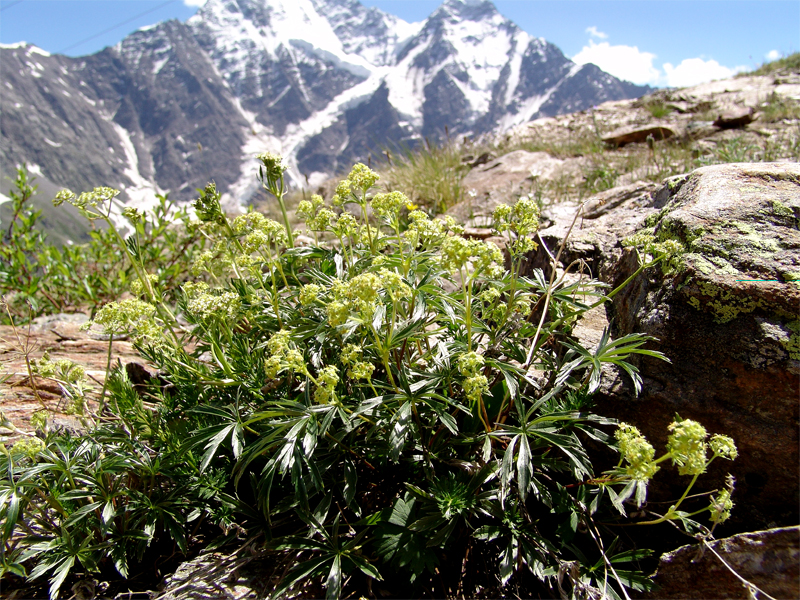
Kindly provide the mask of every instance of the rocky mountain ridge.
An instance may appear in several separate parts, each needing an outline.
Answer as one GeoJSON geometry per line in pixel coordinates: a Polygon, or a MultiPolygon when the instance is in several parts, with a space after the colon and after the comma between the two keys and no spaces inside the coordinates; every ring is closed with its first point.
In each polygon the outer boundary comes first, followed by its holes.
{"type": "Polygon", "coordinates": [[[83,190],[103,183],[123,189],[127,202],[143,206],[158,192],[167,191],[180,201],[192,198],[195,187],[212,178],[232,203],[245,202],[257,191],[252,176],[254,155],[265,150],[279,151],[288,157],[296,183],[315,182],[386,145],[413,144],[423,136],[470,135],[511,127],[539,117],[583,109],[609,100],[641,96],[648,89],[622,82],[591,65],[577,66],[546,40],[531,37],[497,12],[491,2],[478,0],[446,0],[424,23],[410,23],[352,0],[211,0],[188,22],[169,21],[137,31],[112,48],[81,58],[51,55],[35,47],[19,44],[0,48],[3,79],[0,128],[0,159],[6,171],[23,162],[35,166],[49,183],[83,190]]]}

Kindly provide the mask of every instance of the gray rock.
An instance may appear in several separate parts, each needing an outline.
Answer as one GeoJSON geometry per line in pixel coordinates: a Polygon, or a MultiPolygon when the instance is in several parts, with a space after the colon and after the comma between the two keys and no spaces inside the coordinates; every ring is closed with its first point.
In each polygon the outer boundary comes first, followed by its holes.
{"type": "Polygon", "coordinates": [[[620,147],[632,143],[641,143],[646,141],[649,137],[656,141],[667,139],[674,136],[676,132],[668,126],[662,125],[648,125],[643,127],[625,128],[620,129],[602,137],[602,141],[613,146],[620,147]]]}
{"type": "Polygon", "coordinates": [[[203,554],[180,565],[176,571],[165,579],[160,587],[161,591],[155,596],[153,600],[262,600],[269,597],[269,593],[276,585],[282,571],[275,572],[275,563],[260,561],[255,557],[239,558],[215,552],[203,554]]]}
{"type": "Polygon", "coordinates": [[[32,321],[31,327],[32,331],[42,332],[43,331],[50,331],[65,326],[80,326],[87,322],[89,318],[86,314],[80,313],[57,313],[57,314],[38,317],[32,321]]]}
{"type": "Polygon", "coordinates": [[[446,213],[471,226],[484,227],[491,223],[491,216],[495,207],[500,203],[513,204],[522,196],[531,193],[537,182],[550,181],[565,175],[577,178],[580,174],[579,160],[563,160],[556,158],[545,152],[530,152],[523,150],[518,150],[474,167],[462,180],[461,186],[465,193],[466,199],[450,208],[446,213]]]}
{"type": "Polygon", "coordinates": [[[713,125],[722,129],[736,129],[741,128],[754,121],[754,107],[735,107],[721,114],[714,120],[713,125]]]}
{"type": "MultiPolygon", "coordinates": [[[[623,253],[619,241],[644,226],[645,218],[655,214],[666,202],[666,196],[656,194],[660,187],[650,182],[639,181],[628,185],[614,188],[595,195],[586,200],[580,217],[575,221],[575,216],[581,208],[581,203],[569,202],[552,205],[543,212],[543,221],[549,225],[538,232],[542,242],[555,254],[563,240],[567,239],[560,261],[566,265],[582,259],[593,276],[599,279],[618,259],[623,253]]],[[[549,276],[549,258],[543,247],[538,252],[531,256],[522,267],[524,275],[530,275],[534,268],[542,268],[549,276]]]]}
{"type": "MultiPolygon", "coordinates": [[[[800,285],[789,280],[800,278],[800,166],[791,163],[725,164],[696,170],[679,186],[664,191],[669,201],[651,221],[658,236],[680,240],[687,247],[682,270],[666,277],[657,269],[641,274],[608,305],[614,336],[643,331],[660,339],[650,347],[665,353],[671,363],[645,357],[639,365],[645,384],[643,393],[637,400],[625,385],[608,392],[596,409],[602,413],[637,425],[658,448],[666,444],[667,427],[676,414],[702,422],[710,432],[729,435],[736,440],[740,454],[736,462],[715,461],[706,477],[710,487],[719,485],[728,471],[737,478],[736,507],[731,520],[736,525],[794,524],[798,522],[798,417],[800,309],[800,285]]],[[[638,265],[634,251],[627,250],[600,276],[616,286],[633,273],[638,265]]],[[[671,498],[677,489],[662,491],[671,498]]],[[[602,250],[613,259],[613,251],[602,250]]]]}
{"type": "MultiPolygon", "coordinates": [[[[720,486],[729,471],[737,478],[736,507],[731,522],[738,529],[798,523],[798,395],[800,380],[800,284],[791,281],[800,279],[800,167],[794,163],[764,163],[760,164],[730,164],[704,168],[666,180],[662,186],[641,182],[616,188],[590,198],[565,243],[561,258],[563,267],[583,260],[591,275],[616,287],[639,267],[635,251],[621,247],[621,240],[650,225],[663,238],[677,239],[687,247],[682,270],[666,277],[658,268],[641,274],[607,306],[614,338],[641,331],[659,339],[647,347],[664,352],[672,363],[646,357],[638,363],[645,386],[637,399],[628,378],[612,368],[605,369],[596,409],[602,414],[635,424],[661,449],[675,414],[702,422],[710,432],[731,435],[740,447],[736,462],[716,460],[706,478],[708,489],[720,486]]],[[[544,214],[550,225],[540,232],[541,241],[555,254],[572,224],[580,204],[566,203],[549,207],[544,214]]],[[[684,491],[661,483],[656,477],[651,488],[651,499],[674,500],[684,491]]],[[[526,261],[525,275],[539,267],[549,272],[549,256],[541,249],[526,261]]],[[[583,335],[590,340],[597,332],[583,335]]]]}
{"type": "MultiPolygon", "coordinates": [[[[741,577],[776,599],[795,599],[800,597],[800,527],[788,527],[742,534],[708,543],[712,548],[741,577]]],[[[642,597],[661,600],[674,599],[691,599],[704,600],[713,598],[742,599],[753,598],[740,580],[709,549],[697,544],[684,546],[662,556],[654,580],[661,588],[642,597]]]]}

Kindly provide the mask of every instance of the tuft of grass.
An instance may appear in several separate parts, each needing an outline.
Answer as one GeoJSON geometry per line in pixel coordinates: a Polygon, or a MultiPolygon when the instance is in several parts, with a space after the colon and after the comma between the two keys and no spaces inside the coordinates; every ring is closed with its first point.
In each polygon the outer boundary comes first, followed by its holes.
{"type": "Polygon", "coordinates": [[[606,148],[597,132],[587,129],[581,129],[570,133],[566,136],[559,136],[547,137],[539,135],[502,142],[495,147],[496,153],[500,155],[517,150],[525,150],[531,152],[545,152],[556,158],[562,159],[594,155],[603,153],[606,148]]]}
{"type": "Polygon", "coordinates": [[[780,95],[773,92],[764,103],[760,106],[761,120],[768,122],[776,122],[785,119],[800,119],[800,102],[780,95]]]}
{"type": "Polygon", "coordinates": [[[463,160],[463,145],[449,140],[441,144],[432,143],[426,139],[423,144],[416,148],[401,146],[397,152],[385,149],[386,167],[380,168],[385,188],[402,192],[415,204],[434,214],[442,213],[463,199],[463,191],[460,183],[470,168],[463,160]]]}
{"type": "Polygon", "coordinates": [[[653,118],[659,119],[664,117],[673,112],[673,108],[667,105],[663,98],[651,96],[642,99],[642,106],[650,113],[653,118]]]}

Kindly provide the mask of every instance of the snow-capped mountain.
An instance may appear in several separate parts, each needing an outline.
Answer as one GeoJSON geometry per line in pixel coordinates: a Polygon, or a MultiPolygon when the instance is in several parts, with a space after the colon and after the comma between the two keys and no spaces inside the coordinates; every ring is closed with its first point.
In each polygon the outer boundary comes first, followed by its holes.
{"type": "Polygon", "coordinates": [[[353,0],[210,0],[185,24],[173,20],[135,32],[114,47],[84,58],[52,56],[34,47],[21,44],[0,49],[3,86],[0,96],[0,159],[6,171],[21,162],[37,165],[48,180],[80,190],[104,183],[124,189],[129,200],[143,202],[157,191],[170,190],[174,198],[189,199],[206,180],[213,179],[232,201],[245,202],[255,192],[254,155],[265,150],[279,151],[289,159],[296,183],[315,182],[384,147],[449,133],[467,135],[505,129],[532,119],[587,108],[604,101],[639,96],[648,90],[614,78],[592,65],[576,66],[555,46],[520,29],[485,0],[447,0],[422,23],[410,23],[353,0]]]}

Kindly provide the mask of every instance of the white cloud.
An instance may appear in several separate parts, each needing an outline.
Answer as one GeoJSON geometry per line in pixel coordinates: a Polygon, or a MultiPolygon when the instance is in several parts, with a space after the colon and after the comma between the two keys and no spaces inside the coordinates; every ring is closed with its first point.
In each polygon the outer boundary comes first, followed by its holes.
{"type": "Polygon", "coordinates": [[[584,46],[579,53],[572,57],[573,61],[579,64],[593,63],[603,70],[621,79],[638,84],[646,84],[657,85],[661,77],[661,72],[653,66],[653,61],[657,55],[647,52],[640,51],[637,46],[611,45],[607,42],[596,43],[590,39],[588,46],[584,46]]]}
{"type": "Polygon", "coordinates": [[[669,63],[664,63],[663,67],[666,75],[666,85],[670,87],[687,87],[717,79],[729,78],[741,71],[746,70],[745,66],[738,66],[732,69],[721,65],[713,59],[707,60],[700,58],[689,58],[682,61],[676,67],[669,63]]]}
{"type": "Polygon", "coordinates": [[[780,52],[777,50],[772,50],[766,54],[765,57],[767,60],[772,61],[779,59],[781,56],[780,52]]]}
{"type": "MultiPolygon", "coordinates": [[[[676,66],[670,63],[663,63],[660,69],[654,65],[655,54],[640,50],[637,46],[613,45],[606,41],[597,42],[592,39],[571,59],[578,64],[593,63],[603,70],[621,79],[641,85],[645,84],[658,87],[688,87],[714,80],[731,77],[739,72],[748,70],[744,65],[731,68],[719,64],[716,60],[697,57],[684,59],[676,66]]],[[[598,31],[594,25],[585,30],[590,36],[604,39],[608,37],[605,33],[598,31]]],[[[774,50],[765,55],[768,60],[773,60],[779,57],[778,51],[774,50]]]]}
{"type": "Polygon", "coordinates": [[[207,0],[183,0],[183,2],[186,6],[191,7],[201,7],[205,4],[207,0]]]}
{"type": "Polygon", "coordinates": [[[601,39],[607,39],[608,35],[605,33],[600,31],[594,26],[589,26],[585,31],[590,34],[591,37],[595,37],[601,39]]]}

